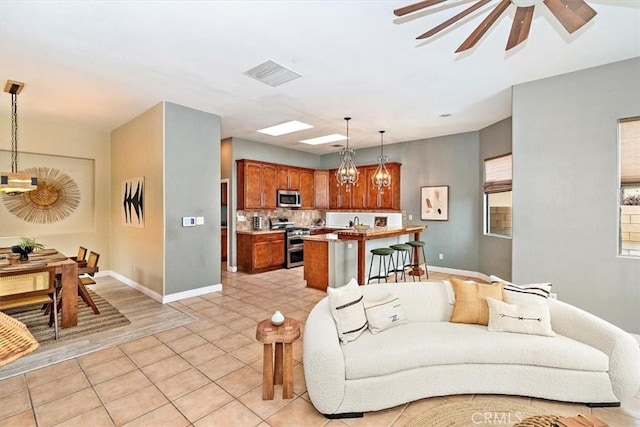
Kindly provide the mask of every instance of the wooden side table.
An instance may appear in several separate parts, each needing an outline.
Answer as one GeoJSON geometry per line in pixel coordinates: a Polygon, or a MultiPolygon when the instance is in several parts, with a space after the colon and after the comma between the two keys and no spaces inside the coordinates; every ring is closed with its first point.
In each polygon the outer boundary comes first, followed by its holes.
{"type": "Polygon", "coordinates": [[[263,400],[272,400],[274,397],[274,384],[283,384],[283,399],[291,399],[293,395],[292,352],[292,344],[296,339],[300,337],[300,328],[299,323],[294,319],[286,317],[284,322],[281,326],[276,326],[272,324],[270,319],[263,320],[257,326],[256,339],[264,344],[263,355],[263,392],[262,396],[263,400]],[[274,371],[274,354],[272,344],[275,344],[275,374],[274,371]]]}

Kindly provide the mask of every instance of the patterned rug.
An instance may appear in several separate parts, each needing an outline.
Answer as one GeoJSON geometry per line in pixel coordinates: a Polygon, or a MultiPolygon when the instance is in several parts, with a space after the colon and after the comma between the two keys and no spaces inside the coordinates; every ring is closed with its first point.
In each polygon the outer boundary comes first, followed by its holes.
{"type": "MultiPolygon", "coordinates": [[[[543,414],[546,410],[502,399],[488,401],[450,402],[431,408],[407,423],[405,427],[470,427],[474,426],[481,427],[511,427],[520,423],[530,417],[543,414]]],[[[528,423],[520,425],[527,426],[533,425],[528,423]]],[[[540,424],[532,424],[536,427],[540,424]]],[[[551,426],[551,422],[547,426],[551,426]]]]}
{"type": "MultiPolygon", "coordinates": [[[[41,304],[21,307],[3,311],[7,314],[24,323],[37,341],[44,347],[48,345],[110,329],[128,325],[130,321],[108,302],[87,287],[89,293],[99,310],[101,314],[94,314],[92,309],[86,305],[82,299],[78,298],[78,326],[70,328],[59,328],[59,339],[55,341],[53,326],[48,326],[49,315],[45,315],[41,304]]],[[[58,319],[60,323],[60,313],[58,319]]]]}

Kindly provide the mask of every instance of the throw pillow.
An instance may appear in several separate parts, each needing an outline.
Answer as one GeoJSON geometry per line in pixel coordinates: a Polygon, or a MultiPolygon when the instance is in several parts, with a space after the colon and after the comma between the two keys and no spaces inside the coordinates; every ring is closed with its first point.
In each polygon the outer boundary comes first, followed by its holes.
{"type": "Polygon", "coordinates": [[[455,294],[455,299],[453,311],[450,321],[454,323],[465,323],[487,325],[489,318],[488,308],[486,298],[490,297],[503,301],[502,284],[495,285],[491,284],[479,284],[474,281],[466,281],[452,277],[450,280],[455,294]]]}
{"type": "Polygon", "coordinates": [[[510,304],[490,298],[487,299],[489,314],[488,330],[492,332],[508,332],[549,336],[556,336],[551,327],[550,312],[548,304],[540,304],[520,305],[510,304]]]}
{"type": "Polygon", "coordinates": [[[364,309],[363,295],[359,285],[355,279],[352,279],[347,285],[336,288],[328,287],[327,290],[330,310],[336,324],[340,341],[344,344],[354,340],[367,328],[367,321],[364,309]]]}
{"type": "Polygon", "coordinates": [[[380,299],[373,301],[369,301],[365,300],[364,307],[369,329],[374,334],[389,328],[400,324],[407,323],[406,315],[398,297],[390,294],[380,299]]]}
{"type": "Polygon", "coordinates": [[[552,283],[544,283],[521,285],[517,285],[499,278],[491,274],[490,279],[491,283],[502,283],[504,292],[504,301],[510,304],[534,304],[547,303],[551,292],[552,283]]]}

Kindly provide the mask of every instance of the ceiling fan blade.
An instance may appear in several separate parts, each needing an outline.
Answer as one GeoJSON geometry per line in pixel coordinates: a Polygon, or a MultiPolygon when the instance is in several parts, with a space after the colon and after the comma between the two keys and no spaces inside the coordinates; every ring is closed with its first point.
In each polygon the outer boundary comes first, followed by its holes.
{"type": "Polygon", "coordinates": [[[451,18],[417,37],[415,39],[424,39],[432,36],[453,24],[459,20],[473,12],[491,1],[492,0],[481,0],[478,1],[470,7],[459,13],[451,18]]]}
{"type": "Polygon", "coordinates": [[[447,0],[425,0],[420,2],[407,6],[397,9],[393,13],[397,16],[403,16],[410,13],[441,3],[447,0]]]}
{"type": "Polygon", "coordinates": [[[502,0],[496,7],[480,24],[455,52],[458,53],[464,51],[474,46],[480,39],[497,20],[500,16],[508,7],[512,2],[509,0],[502,0]]]}
{"type": "Polygon", "coordinates": [[[544,0],[544,3],[564,27],[570,34],[579,29],[596,16],[597,12],[582,0],[544,0]]]}
{"type": "Polygon", "coordinates": [[[509,50],[523,42],[528,38],[529,33],[534,11],[534,5],[529,7],[517,7],[517,9],[513,21],[511,30],[505,50],[509,50]]]}

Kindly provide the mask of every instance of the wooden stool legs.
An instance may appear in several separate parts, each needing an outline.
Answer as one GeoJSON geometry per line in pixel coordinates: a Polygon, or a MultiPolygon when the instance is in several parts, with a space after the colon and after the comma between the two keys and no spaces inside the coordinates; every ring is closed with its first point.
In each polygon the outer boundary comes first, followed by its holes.
{"type": "Polygon", "coordinates": [[[262,396],[263,400],[272,400],[274,397],[274,384],[283,384],[283,399],[289,399],[293,398],[293,379],[292,370],[293,366],[292,357],[292,343],[275,343],[275,368],[274,365],[274,350],[272,344],[264,344],[263,365],[263,391],[262,396]]]}

